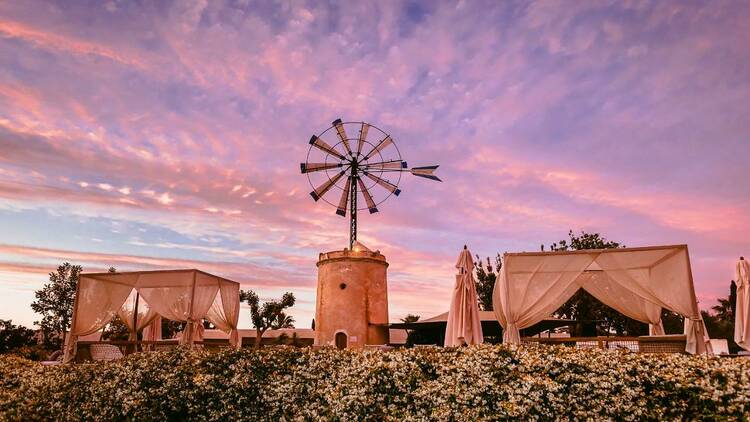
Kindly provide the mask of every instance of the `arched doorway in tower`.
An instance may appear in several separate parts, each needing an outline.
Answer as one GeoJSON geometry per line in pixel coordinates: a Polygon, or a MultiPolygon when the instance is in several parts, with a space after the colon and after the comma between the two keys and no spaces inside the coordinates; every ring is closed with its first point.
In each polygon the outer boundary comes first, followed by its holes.
{"type": "Polygon", "coordinates": [[[340,349],[345,349],[347,346],[348,341],[346,333],[342,332],[337,332],[335,335],[335,344],[337,348],[337,349],[342,350],[340,349]]]}

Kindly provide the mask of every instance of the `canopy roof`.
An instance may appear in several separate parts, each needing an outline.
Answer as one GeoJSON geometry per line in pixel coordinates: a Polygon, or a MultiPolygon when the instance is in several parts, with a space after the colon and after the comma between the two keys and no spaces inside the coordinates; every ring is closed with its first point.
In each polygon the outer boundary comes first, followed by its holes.
{"type": "MultiPolygon", "coordinates": [[[[392,323],[388,326],[393,329],[419,330],[432,331],[442,334],[444,334],[448,318],[448,312],[445,312],[423,320],[421,319],[415,322],[403,323],[392,323]]],[[[552,317],[548,317],[531,326],[524,329],[522,333],[526,336],[532,336],[545,331],[560,327],[567,326],[575,322],[575,320],[561,319],[552,317]]],[[[493,311],[483,311],[479,310],[479,316],[482,327],[483,334],[487,336],[499,336],[502,332],[498,320],[493,311]]]]}
{"type": "MultiPolygon", "coordinates": [[[[448,313],[447,311],[430,318],[420,320],[410,323],[395,323],[389,324],[390,327],[397,328],[404,328],[408,329],[417,328],[421,325],[433,323],[443,324],[447,322],[448,318],[448,313]]],[[[497,322],[497,319],[493,311],[486,311],[480,310],[479,313],[480,320],[483,322],[497,322]]],[[[563,319],[550,317],[544,319],[551,322],[560,322],[561,326],[575,322],[575,320],[563,319]]]]}
{"type": "Polygon", "coordinates": [[[239,283],[195,269],[168,270],[104,273],[82,273],[78,283],[69,339],[66,349],[66,361],[74,356],[76,338],[101,330],[117,313],[132,332],[137,332],[157,316],[188,323],[183,342],[192,344],[194,323],[206,318],[220,329],[230,334],[230,343],[238,345],[237,325],[239,314],[239,283]]]}
{"type": "Polygon", "coordinates": [[[578,290],[582,288],[607,305],[632,318],[660,328],[662,307],[686,317],[687,351],[691,353],[706,353],[705,331],[696,300],[687,245],[671,245],[646,247],[568,251],[508,253],[504,255],[503,268],[493,293],[493,305],[497,319],[504,328],[504,341],[514,343],[520,342],[519,330],[530,326],[547,317],[558,308],[578,290]]]}

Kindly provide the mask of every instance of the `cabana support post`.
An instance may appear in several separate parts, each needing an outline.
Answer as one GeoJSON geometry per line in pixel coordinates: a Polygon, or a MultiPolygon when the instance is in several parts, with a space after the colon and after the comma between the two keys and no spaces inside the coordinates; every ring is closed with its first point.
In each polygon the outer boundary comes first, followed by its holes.
{"type": "Polygon", "coordinates": [[[187,343],[191,346],[193,345],[194,337],[195,324],[193,312],[193,305],[195,297],[196,283],[196,272],[193,270],[192,277],[191,297],[190,301],[189,314],[186,329],[187,343]]]}

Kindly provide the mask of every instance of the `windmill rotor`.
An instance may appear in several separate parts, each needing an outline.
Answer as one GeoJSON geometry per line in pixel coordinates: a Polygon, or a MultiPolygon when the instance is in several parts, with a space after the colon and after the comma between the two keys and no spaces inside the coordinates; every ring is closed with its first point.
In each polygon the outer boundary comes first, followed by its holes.
{"type": "Polygon", "coordinates": [[[398,196],[401,192],[398,186],[403,173],[410,173],[415,176],[437,181],[441,181],[434,173],[438,165],[409,168],[392,137],[376,126],[366,122],[347,122],[337,119],[323,132],[310,138],[306,161],[300,164],[301,173],[306,175],[312,189],[310,195],[316,202],[320,200],[334,207],[336,214],[346,218],[348,210],[350,219],[350,249],[357,239],[357,212],[365,210],[372,214],[378,212],[378,206],[392,196],[398,196]]]}

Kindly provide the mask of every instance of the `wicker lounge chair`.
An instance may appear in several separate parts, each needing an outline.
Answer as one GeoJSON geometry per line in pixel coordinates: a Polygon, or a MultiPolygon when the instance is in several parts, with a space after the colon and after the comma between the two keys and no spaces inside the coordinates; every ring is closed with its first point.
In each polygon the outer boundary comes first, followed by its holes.
{"type": "Polygon", "coordinates": [[[686,335],[674,334],[676,335],[648,336],[642,336],[638,338],[639,347],[640,353],[686,353],[686,335]]]}
{"type": "Polygon", "coordinates": [[[108,361],[117,360],[123,358],[123,354],[119,347],[111,344],[90,344],[90,352],[91,356],[94,361],[108,361]]]}
{"type": "Polygon", "coordinates": [[[61,364],[63,356],[62,352],[58,350],[54,352],[49,356],[47,360],[39,362],[43,365],[46,366],[52,366],[61,364]]]}

